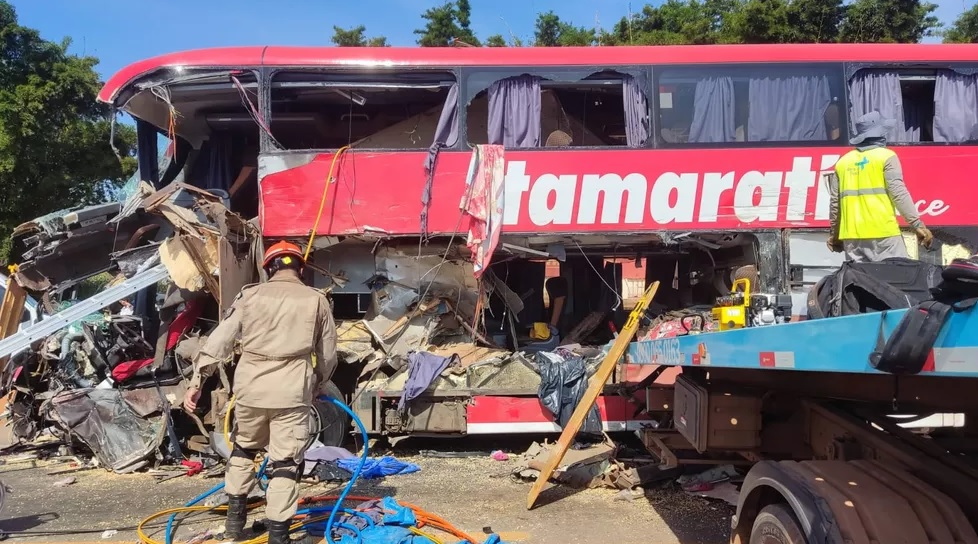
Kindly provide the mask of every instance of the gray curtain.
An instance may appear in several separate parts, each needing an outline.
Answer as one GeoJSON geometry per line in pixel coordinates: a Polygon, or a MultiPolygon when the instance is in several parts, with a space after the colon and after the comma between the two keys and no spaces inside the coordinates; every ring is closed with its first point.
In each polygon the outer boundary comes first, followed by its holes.
{"type": "Polygon", "coordinates": [[[943,70],[938,73],[935,86],[935,111],[933,123],[934,141],[956,143],[971,140],[972,132],[978,125],[978,78],[974,75],[965,75],[947,70],[943,70]]]}
{"type": "Polygon", "coordinates": [[[920,141],[920,130],[907,130],[903,99],[898,74],[893,72],[862,71],[855,74],[850,83],[850,97],[851,105],[850,126],[852,134],[855,134],[855,120],[861,116],[872,111],[879,111],[884,118],[893,119],[905,122],[903,128],[899,125],[891,131],[887,138],[888,142],[909,142],[920,141]]]}
{"type": "Polygon", "coordinates": [[[645,87],[644,82],[630,75],[623,75],[623,97],[627,146],[632,147],[641,147],[648,139],[650,135],[650,122],[648,101],[644,91],[645,87]]]}
{"type": "Polygon", "coordinates": [[[459,87],[456,82],[450,88],[445,100],[436,128],[432,145],[430,146],[428,155],[425,162],[425,167],[426,171],[430,171],[433,167],[439,149],[446,147],[451,147],[457,143],[458,135],[458,103],[459,87]]]}
{"type": "Polygon", "coordinates": [[[503,79],[492,83],[488,91],[488,138],[490,144],[501,144],[508,148],[520,148],[539,147],[541,139],[541,100],[540,77],[524,75],[503,79]]]}
{"type": "Polygon", "coordinates": [[[158,189],[160,188],[158,139],[159,134],[153,125],[140,119],[136,119],[137,135],[137,151],[138,171],[139,179],[149,183],[158,189]]]}
{"type": "Polygon", "coordinates": [[[207,189],[216,189],[228,191],[233,181],[231,169],[232,151],[232,143],[230,134],[223,132],[215,132],[209,137],[210,149],[208,167],[208,173],[202,188],[207,189]]]}
{"type": "Polygon", "coordinates": [[[688,141],[696,143],[717,142],[734,142],[736,129],[735,122],[735,110],[734,87],[732,78],[726,77],[711,77],[699,80],[696,85],[694,95],[694,111],[688,141]]]}
{"type": "Polygon", "coordinates": [[[831,93],[828,80],[825,76],[811,77],[798,76],[750,79],[749,86],[748,141],[823,141],[828,139],[825,118],[825,113],[831,101],[831,93]]]}

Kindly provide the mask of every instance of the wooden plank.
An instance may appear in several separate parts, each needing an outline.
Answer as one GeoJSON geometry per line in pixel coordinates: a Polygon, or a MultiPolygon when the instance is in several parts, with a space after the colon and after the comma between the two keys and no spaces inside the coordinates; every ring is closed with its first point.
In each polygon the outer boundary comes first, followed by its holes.
{"type": "Polygon", "coordinates": [[[0,339],[5,339],[18,331],[25,306],[27,294],[25,289],[11,276],[7,279],[7,287],[0,310],[0,339]]]}
{"type": "MultiPolygon", "coordinates": [[[[7,280],[7,285],[2,304],[0,304],[0,339],[4,339],[18,332],[25,308],[27,293],[25,289],[20,285],[11,274],[7,280]]],[[[4,357],[0,359],[0,372],[5,371],[6,369],[8,358],[4,357]]]]}
{"type": "Polygon", "coordinates": [[[531,488],[527,502],[527,510],[532,509],[538,497],[559,465],[572,443],[584,421],[588,412],[602,392],[608,380],[637,332],[641,317],[654,297],[659,286],[659,282],[654,282],[649,287],[629,316],[628,320],[605,358],[589,381],[589,386],[563,430],[557,443],[553,449],[545,466],[531,488]]]}

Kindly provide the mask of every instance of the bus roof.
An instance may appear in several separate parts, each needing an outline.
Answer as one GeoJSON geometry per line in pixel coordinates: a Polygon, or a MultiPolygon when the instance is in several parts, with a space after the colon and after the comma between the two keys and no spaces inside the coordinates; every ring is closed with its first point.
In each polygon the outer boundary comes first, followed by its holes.
{"type": "Polygon", "coordinates": [[[253,46],[200,49],[173,53],[142,60],[125,67],[111,77],[99,93],[99,101],[113,103],[121,90],[136,80],[165,68],[237,68],[267,66],[361,66],[365,67],[390,66],[508,66],[679,64],[750,62],[973,62],[978,60],[978,44],[764,44],[758,45],[567,47],[401,47],[393,48],[355,47],[341,48],[337,47],[253,46]]]}

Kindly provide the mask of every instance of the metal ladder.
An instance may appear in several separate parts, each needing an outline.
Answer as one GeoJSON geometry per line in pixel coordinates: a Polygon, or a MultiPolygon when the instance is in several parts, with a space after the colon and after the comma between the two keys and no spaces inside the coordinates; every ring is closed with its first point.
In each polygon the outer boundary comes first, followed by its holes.
{"type": "Polygon", "coordinates": [[[138,273],[117,285],[95,295],[14,334],[0,341],[0,359],[4,358],[30,346],[33,342],[47,337],[68,326],[84,317],[145,288],[151,286],[168,277],[167,269],[162,263],[138,273]]]}

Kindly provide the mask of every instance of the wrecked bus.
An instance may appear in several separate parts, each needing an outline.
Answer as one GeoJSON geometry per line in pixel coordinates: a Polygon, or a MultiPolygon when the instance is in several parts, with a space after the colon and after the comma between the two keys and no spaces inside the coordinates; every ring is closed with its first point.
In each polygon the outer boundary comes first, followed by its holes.
{"type": "MultiPolygon", "coordinates": [[[[180,52],[136,62],[113,75],[99,95],[100,100],[135,117],[139,137],[140,179],[159,189],[177,181],[224,196],[232,212],[256,222],[265,240],[289,239],[311,250],[309,281],[330,291],[339,330],[341,366],[333,380],[373,434],[458,435],[558,431],[561,403],[572,402],[584,373],[594,369],[647,282],[662,284],[638,338],[650,339],[711,329],[710,309],[738,278],[749,277],[780,319],[805,318],[809,287],[842,260],[824,248],[830,197],[821,177],[847,149],[852,119],[873,109],[902,122],[888,139],[903,163],[906,181],[924,221],[948,244],[935,258],[945,260],[955,251],[974,253],[976,213],[959,173],[973,171],[970,135],[978,116],[961,91],[975,68],[973,47],[966,45],[781,45],[549,48],[413,48],[235,47],[180,52]],[[474,259],[467,244],[473,216],[499,240],[474,259]],[[495,187],[474,205],[466,196],[474,169],[495,187]],[[159,146],[167,147],[169,160],[157,166],[159,146]]],[[[597,404],[604,430],[636,430],[668,415],[675,370],[633,365],[624,360],[597,404]]],[[[344,430],[335,425],[322,433],[325,442],[339,441],[344,430]]],[[[908,235],[912,256],[920,254],[908,235]]]]}

